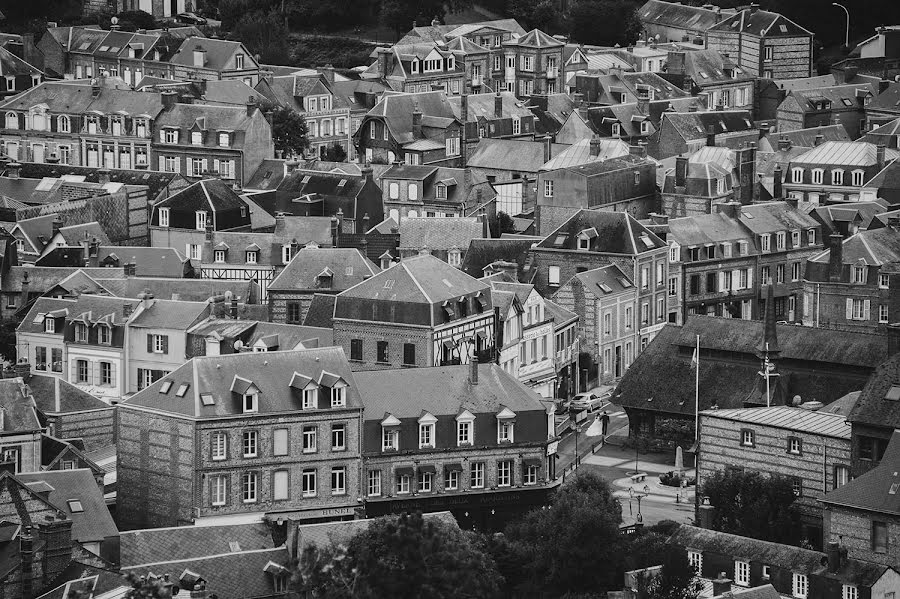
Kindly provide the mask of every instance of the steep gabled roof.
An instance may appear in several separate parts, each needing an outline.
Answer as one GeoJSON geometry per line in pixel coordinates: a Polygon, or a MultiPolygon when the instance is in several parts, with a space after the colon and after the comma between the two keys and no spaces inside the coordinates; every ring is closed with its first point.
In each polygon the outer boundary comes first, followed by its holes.
{"type": "Polygon", "coordinates": [[[717,23],[720,18],[716,11],[704,8],[659,0],[650,0],[637,10],[638,18],[643,22],[652,24],[699,31],[705,31],[717,23]]]}
{"type": "Polygon", "coordinates": [[[126,531],[120,532],[120,562],[123,569],[142,564],[191,559],[250,550],[274,549],[275,545],[267,524],[263,522],[257,523],[198,527],[194,526],[126,531]]]}
{"type": "Polygon", "coordinates": [[[502,43],[504,47],[509,46],[514,46],[532,48],[561,48],[565,46],[565,43],[538,29],[533,29],[524,35],[502,43]]]}
{"type": "Polygon", "coordinates": [[[630,255],[635,255],[667,246],[665,242],[626,212],[610,212],[584,209],[579,211],[539,243],[538,247],[544,249],[577,250],[577,239],[579,232],[594,228],[598,234],[590,240],[590,252],[630,255]]]}
{"type": "Polygon", "coordinates": [[[745,9],[709,28],[709,31],[723,32],[750,33],[767,37],[807,35],[811,36],[814,34],[779,13],[755,9],[745,9]]]}
{"type": "Polygon", "coordinates": [[[401,143],[413,142],[412,116],[416,106],[423,115],[445,119],[456,120],[453,109],[444,91],[432,91],[419,93],[401,94],[386,93],[376,105],[368,112],[366,116],[382,117],[394,138],[401,143]]]}
{"type": "Polygon", "coordinates": [[[741,110],[725,111],[689,112],[676,113],[663,112],[660,127],[661,129],[666,121],[670,122],[684,140],[696,140],[705,138],[711,128],[713,133],[719,134],[753,130],[754,126],[749,112],[741,110]]]}
{"type": "Polygon", "coordinates": [[[336,292],[346,290],[376,273],[373,264],[361,254],[359,250],[354,248],[305,248],[299,250],[289,263],[268,286],[269,291],[296,291],[320,288],[319,277],[326,268],[331,272],[327,287],[321,290],[336,292]]]}
{"type": "Polygon", "coordinates": [[[194,59],[193,54],[195,50],[206,50],[206,61],[203,67],[219,71],[224,70],[228,62],[236,52],[243,52],[245,56],[245,68],[251,68],[253,59],[251,55],[244,47],[240,41],[234,41],[218,39],[195,37],[188,37],[180,46],[170,60],[174,64],[189,66],[194,66],[194,59]]]}
{"type": "Polygon", "coordinates": [[[155,205],[155,209],[162,207],[174,207],[185,210],[209,210],[213,212],[233,209],[247,206],[246,202],[224,181],[218,178],[212,178],[199,181],[181,190],[155,205]]]}
{"type": "Polygon", "coordinates": [[[484,227],[480,219],[473,217],[453,218],[431,217],[407,217],[402,220],[399,227],[400,235],[399,249],[418,250],[425,248],[432,250],[447,250],[454,249],[465,251],[473,239],[479,239],[483,237],[484,227]]]}
{"type": "MultiPolygon", "coordinates": [[[[877,144],[866,142],[849,142],[829,141],[821,144],[794,159],[794,163],[820,165],[858,166],[863,167],[877,165],[877,144]]],[[[897,150],[885,149],[885,160],[894,160],[900,156],[897,150]]]]}

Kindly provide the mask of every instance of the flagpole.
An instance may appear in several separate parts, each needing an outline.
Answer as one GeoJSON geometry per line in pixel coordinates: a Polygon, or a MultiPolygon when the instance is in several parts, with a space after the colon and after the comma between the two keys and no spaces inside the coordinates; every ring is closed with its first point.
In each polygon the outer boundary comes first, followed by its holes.
{"type": "Polygon", "coordinates": [[[700,344],[700,337],[698,333],[697,338],[696,354],[697,358],[695,368],[696,368],[695,377],[695,441],[699,440],[699,376],[700,344]]]}

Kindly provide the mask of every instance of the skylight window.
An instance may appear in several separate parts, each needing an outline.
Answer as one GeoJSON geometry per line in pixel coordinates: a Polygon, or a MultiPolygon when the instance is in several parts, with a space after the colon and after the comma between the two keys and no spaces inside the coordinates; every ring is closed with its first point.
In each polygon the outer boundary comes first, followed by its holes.
{"type": "Polygon", "coordinates": [[[389,279],[385,281],[384,289],[392,289],[394,284],[394,280],[393,279],[389,279]]]}
{"type": "Polygon", "coordinates": [[[788,31],[788,29],[786,25],[785,24],[781,24],[779,28],[780,28],[781,33],[787,33],[788,31]]]}
{"type": "Polygon", "coordinates": [[[900,400],[900,386],[894,385],[888,391],[885,396],[885,400],[896,401],[900,400]]]}
{"type": "Polygon", "coordinates": [[[79,46],[79,50],[85,50],[89,48],[90,46],[90,42],[84,42],[79,46]]]}
{"type": "Polygon", "coordinates": [[[177,391],[176,394],[177,397],[184,397],[190,385],[186,383],[180,386],[177,391]]]}
{"type": "Polygon", "coordinates": [[[701,76],[701,77],[705,79],[709,77],[708,76],[707,73],[703,71],[699,71],[699,73],[701,76]]]}
{"type": "Polygon", "coordinates": [[[308,183],[310,179],[310,177],[311,176],[308,175],[304,176],[301,182],[304,185],[308,183]]]}
{"type": "Polygon", "coordinates": [[[75,513],[80,513],[84,512],[84,510],[81,501],[73,499],[67,501],[70,512],[75,513]]]}
{"type": "Polygon", "coordinates": [[[604,283],[597,283],[598,287],[605,293],[611,293],[613,289],[604,283]]]}
{"type": "Polygon", "coordinates": [[[45,315],[45,313],[38,313],[35,317],[33,321],[33,324],[40,324],[44,321],[45,315]]]}
{"type": "Polygon", "coordinates": [[[893,495],[897,495],[898,489],[900,489],[900,483],[892,483],[892,484],[889,490],[889,494],[893,495]]]}
{"type": "Polygon", "coordinates": [[[845,106],[849,107],[852,106],[852,102],[848,99],[846,98],[842,98],[842,102],[845,106]]]}
{"type": "Polygon", "coordinates": [[[109,50],[109,47],[104,45],[105,46],[101,46],[99,49],[100,52],[105,52],[109,50]]]}
{"type": "Polygon", "coordinates": [[[630,288],[632,285],[630,281],[629,280],[622,277],[617,277],[617,279],[624,289],[625,288],[630,288]]]}
{"type": "Polygon", "coordinates": [[[172,386],[172,382],[170,381],[164,381],[159,390],[160,394],[167,394],[172,386]]]}
{"type": "Polygon", "coordinates": [[[216,404],[212,395],[207,393],[200,394],[202,405],[206,406],[210,406],[216,404]]]}

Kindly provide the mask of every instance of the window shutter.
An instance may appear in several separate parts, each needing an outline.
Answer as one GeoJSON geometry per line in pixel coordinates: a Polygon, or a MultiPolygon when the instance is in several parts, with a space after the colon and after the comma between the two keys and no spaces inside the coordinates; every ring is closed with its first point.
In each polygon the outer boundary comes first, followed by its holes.
{"type": "Polygon", "coordinates": [[[159,156],[159,171],[164,171],[165,169],[165,160],[163,156],[159,156]]]}
{"type": "Polygon", "coordinates": [[[208,171],[208,159],[204,158],[203,160],[202,158],[202,171],[204,172],[208,171]]]}
{"type": "Polygon", "coordinates": [[[719,290],[722,291],[727,291],[726,286],[726,279],[725,272],[719,272],[719,290]]]}
{"type": "Polygon", "coordinates": [[[164,354],[168,354],[168,336],[166,335],[162,337],[162,353],[164,354]]]}
{"type": "Polygon", "coordinates": [[[742,288],[740,281],[741,281],[740,270],[734,270],[732,273],[732,285],[734,289],[738,289],[742,288]]]}
{"type": "Polygon", "coordinates": [[[147,333],[147,352],[149,353],[153,353],[153,338],[152,334],[147,333]]]}
{"type": "Polygon", "coordinates": [[[747,288],[752,288],[753,286],[753,275],[754,271],[753,268],[749,268],[748,270],[747,268],[747,288]]]}
{"type": "Polygon", "coordinates": [[[69,367],[71,368],[70,373],[70,382],[74,383],[78,381],[78,361],[73,359],[69,367]]]}
{"type": "Polygon", "coordinates": [[[110,362],[110,382],[112,386],[116,386],[116,367],[114,362],[110,362]]]}
{"type": "Polygon", "coordinates": [[[864,300],[864,305],[863,303],[864,311],[863,317],[867,322],[870,318],[870,310],[871,304],[870,300],[864,300]]]}
{"type": "Polygon", "coordinates": [[[213,170],[217,173],[221,173],[220,168],[220,160],[218,159],[213,159],[213,170]]]}
{"type": "Polygon", "coordinates": [[[847,320],[852,320],[853,303],[852,299],[846,299],[846,312],[845,316],[847,320]]]}
{"type": "MultiPolygon", "coordinates": [[[[165,129],[161,129],[160,132],[160,142],[163,143],[165,142],[165,129]]],[[[162,158],[160,158],[160,159],[162,163],[162,158]]]]}
{"type": "Polygon", "coordinates": [[[177,129],[174,133],[174,143],[179,143],[179,141],[180,131],[177,131],[177,129]]]}
{"type": "Polygon", "coordinates": [[[224,480],[225,484],[224,486],[225,490],[225,505],[227,506],[231,504],[231,476],[227,475],[223,475],[225,476],[224,480]]]}

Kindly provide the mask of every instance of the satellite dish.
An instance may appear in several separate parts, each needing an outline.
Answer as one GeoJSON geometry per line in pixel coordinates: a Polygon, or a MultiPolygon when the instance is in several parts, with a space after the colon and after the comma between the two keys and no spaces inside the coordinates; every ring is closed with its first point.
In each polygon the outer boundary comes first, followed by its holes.
{"type": "Polygon", "coordinates": [[[243,347],[243,345],[244,345],[242,340],[239,339],[234,342],[233,346],[236,351],[240,351],[243,347]]]}

